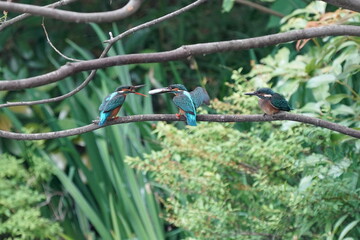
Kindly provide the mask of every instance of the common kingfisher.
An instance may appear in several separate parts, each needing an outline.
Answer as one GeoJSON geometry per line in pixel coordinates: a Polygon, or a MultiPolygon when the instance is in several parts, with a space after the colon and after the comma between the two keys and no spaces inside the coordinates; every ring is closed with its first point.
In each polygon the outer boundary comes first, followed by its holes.
{"type": "Polygon", "coordinates": [[[204,103],[208,105],[210,104],[210,99],[208,94],[204,88],[200,87],[196,87],[193,91],[189,92],[187,91],[186,87],[181,84],[173,84],[168,87],[150,90],[149,94],[172,93],[176,95],[173,99],[174,104],[179,108],[179,114],[175,114],[179,119],[181,114],[185,114],[187,124],[191,126],[196,126],[196,110],[200,105],[204,103]]]}
{"type": "Polygon", "coordinates": [[[144,86],[145,85],[138,85],[136,86],[121,86],[117,88],[116,88],[115,92],[112,93],[105,97],[102,103],[99,108],[100,114],[100,120],[98,124],[99,126],[103,125],[109,120],[118,118],[116,116],[121,108],[126,98],[127,94],[132,93],[143,96],[147,96],[145,95],[134,91],[137,89],[144,86]]]}
{"type": "Polygon", "coordinates": [[[293,109],[291,107],[284,97],[280,94],[273,91],[272,89],[268,88],[261,88],[257,90],[257,91],[249,93],[245,93],[245,95],[254,95],[258,97],[259,97],[259,99],[258,103],[260,107],[266,114],[271,115],[277,113],[281,111],[289,111],[293,109]]]}

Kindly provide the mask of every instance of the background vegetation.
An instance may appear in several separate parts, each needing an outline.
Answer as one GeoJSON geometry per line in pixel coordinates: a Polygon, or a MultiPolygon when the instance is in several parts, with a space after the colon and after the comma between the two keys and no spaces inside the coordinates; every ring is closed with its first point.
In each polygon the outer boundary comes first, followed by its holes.
{"type": "MultiPolygon", "coordinates": [[[[35,239],[238,239],[356,239],[360,236],[359,217],[359,165],[360,141],[326,130],[292,122],[274,122],[270,123],[244,123],[238,124],[202,123],[196,128],[187,128],[183,124],[139,123],[113,126],[75,137],[34,142],[28,142],[0,139],[1,152],[0,161],[0,238],[35,239]]],[[[308,114],[352,127],[360,127],[359,38],[342,36],[310,40],[297,52],[295,43],[240,52],[215,54],[182,61],[157,64],[142,64],[98,70],[97,75],[89,86],[73,97],[58,103],[25,107],[3,108],[0,114],[0,128],[13,131],[42,132],[66,129],[87,124],[98,117],[98,107],[103,97],[120,85],[146,83],[143,93],[154,87],[165,86],[171,83],[183,83],[190,89],[202,84],[213,98],[211,107],[201,111],[212,113],[234,113],[239,114],[260,113],[255,99],[242,94],[262,86],[272,87],[286,96],[299,113],[308,114]]],[[[300,0],[279,0],[275,2],[267,1],[261,4],[288,16],[282,19],[230,1],[211,1],[160,25],[137,32],[116,45],[109,55],[170,50],[185,44],[237,39],[331,23],[359,24],[359,14],[327,6],[323,3],[300,0]]],[[[0,35],[0,72],[3,79],[17,79],[36,75],[56,68],[67,62],[46,43],[39,16],[4,29],[0,35]]],[[[97,25],[93,24],[76,26],[53,20],[45,21],[52,43],[67,56],[82,59],[92,59],[102,51],[102,41],[108,38],[107,32],[112,31],[115,35],[141,23],[162,16],[192,1],[164,1],[146,1],[135,15],[118,23],[97,25]]],[[[66,93],[81,83],[88,74],[82,73],[52,85],[14,92],[0,92],[2,102],[46,98],[66,93]]],[[[169,96],[153,97],[129,96],[120,114],[125,115],[159,112],[176,112],[169,96]]],[[[88,2],[86,11],[98,11],[117,7],[118,2],[88,2]]],[[[75,3],[66,8],[84,11],[82,3],[75,3]]],[[[41,6],[45,2],[30,2],[41,6]]]]}

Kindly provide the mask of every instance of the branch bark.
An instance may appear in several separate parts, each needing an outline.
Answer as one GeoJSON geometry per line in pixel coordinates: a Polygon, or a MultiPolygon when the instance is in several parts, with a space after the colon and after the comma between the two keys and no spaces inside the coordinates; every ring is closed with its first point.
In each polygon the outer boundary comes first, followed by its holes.
{"type": "Polygon", "coordinates": [[[329,26],[317,27],[300,30],[295,30],[284,33],[280,33],[264,36],[240,40],[236,40],[208,43],[185,45],[176,49],[168,51],[155,53],[135,54],[130,54],[85,61],[74,63],[69,63],[52,72],[42,75],[25,79],[13,80],[6,80],[0,81],[0,90],[18,90],[40,86],[52,83],[79,72],[114,66],[141,63],[146,63],[163,62],[186,59],[193,56],[232,51],[237,51],[274,45],[281,43],[303,39],[328,36],[342,36],[346,35],[353,36],[360,36],[360,27],[347,25],[333,25],[329,26]]]}
{"type": "MultiPolygon", "coordinates": [[[[208,0],[198,0],[182,8],[161,17],[145,23],[137,26],[126,31],[111,39],[106,41],[108,44],[103,51],[98,59],[103,58],[108,52],[111,48],[115,42],[137,31],[154,25],[162,22],[183,13],[207,1],[208,0]]],[[[0,104],[0,108],[4,107],[17,106],[31,105],[47,103],[53,102],[60,101],[74,95],[86,86],[92,80],[96,73],[97,69],[92,70],[88,77],[84,81],[84,82],[77,87],[71,91],[63,95],[51,98],[32,101],[12,102],[7,103],[3,104],[0,104]]],[[[46,30],[44,26],[44,30],[47,36],[46,30]]],[[[48,38],[49,44],[51,43],[48,38]]]]}
{"type": "Polygon", "coordinates": [[[129,16],[138,10],[144,0],[129,0],[129,2],[123,7],[119,9],[112,11],[103,12],[85,13],[68,11],[56,9],[46,8],[46,7],[24,4],[0,1],[0,9],[12,12],[28,13],[32,15],[41,16],[54,19],[61,20],[66,22],[87,23],[91,22],[95,23],[108,22],[113,22],[118,20],[123,19],[129,16]]]}
{"type": "Polygon", "coordinates": [[[335,6],[340,7],[351,10],[358,12],[360,12],[360,1],[358,0],[321,0],[335,6]]]}
{"type": "MultiPolygon", "coordinates": [[[[360,139],[360,131],[327,121],[303,115],[283,112],[275,115],[224,115],[197,115],[197,121],[216,122],[261,122],[281,120],[290,120],[305,123],[324,128],[360,139]]],[[[82,134],[88,132],[104,127],[94,123],[82,127],[54,132],[40,133],[28,134],[11,132],[0,130],[0,137],[21,140],[41,140],[58,138],[82,134]]],[[[135,122],[156,121],[185,121],[185,117],[181,116],[179,120],[175,114],[149,114],[147,115],[137,115],[121,117],[115,120],[108,122],[105,126],[135,122]]]]}
{"type": "Polygon", "coordinates": [[[198,0],[182,8],[175,11],[153,20],[137,26],[128,30],[109,40],[105,41],[106,42],[114,42],[119,40],[139,30],[146,28],[164,21],[181,14],[203,3],[207,1],[208,0],[198,0]]]}
{"type": "MultiPolygon", "coordinates": [[[[17,22],[27,18],[28,17],[32,15],[28,13],[25,13],[18,16],[6,21],[2,23],[1,23],[0,27],[0,31],[1,31],[7,27],[17,22]]],[[[73,2],[78,1],[76,0],[61,0],[52,4],[47,5],[44,7],[50,8],[54,8],[64,6],[73,2]]]]}

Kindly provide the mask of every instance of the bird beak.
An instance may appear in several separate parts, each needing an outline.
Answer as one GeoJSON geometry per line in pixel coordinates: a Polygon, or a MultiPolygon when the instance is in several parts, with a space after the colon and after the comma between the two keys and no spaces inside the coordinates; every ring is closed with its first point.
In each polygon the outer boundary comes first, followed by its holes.
{"type": "Polygon", "coordinates": [[[147,97],[148,96],[141,93],[135,92],[135,90],[140,88],[146,85],[143,85],[145,84],[142,85],[132,86],[130,90],[130,93],[134,93],[134,94],[143,96],[147,97]]]}
{"type": "Polygon", "coordinates": [[[161,88],[150,90],[149,93],[151,95],[157,94],[166,93],[172,92],[172,90],[167,87],[163,88],[161,88]]]}
{"type": "Polygon", "coordinates": [[[251,92],[249,93],[245,93],[245,95],[249,95],[252,96],[257,94],[255,92],[251,92]]]}
{"type": "Polygon", "coordinates": [[[139,95],[146,97],[148,96],[146,95],[141,93],[135,92],[133,92],[134,94],[139,95]]]}
{"type": "Polygon", "coordinates": [[[132,89],[137,89],[142,87],[146,85],[143,84],[141,85],[132,86],[132,89]]]}

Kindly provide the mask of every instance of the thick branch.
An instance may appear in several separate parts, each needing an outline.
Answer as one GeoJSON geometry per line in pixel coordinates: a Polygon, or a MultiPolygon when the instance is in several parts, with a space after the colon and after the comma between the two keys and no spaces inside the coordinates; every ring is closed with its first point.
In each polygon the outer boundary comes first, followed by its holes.
{"type": "MultiPolygon", "coordinates": [[[[197,121],[218,122],[260,122],[282,120],[290,120],[310,124],[325,128],[357,138],[360,138],[360,131],[327,121],[303,115],[287,113],[284,112],[270,116],[268,115],[262,116],[264,115],[197,115],[197,121]]],[[[0,137],[21,140],[38,140],[51,139],[76,135],[92,131],[103,127],[93,123],[82,127],[72,129],[53,132],[28,134],[16,133],[0,130],[0,137]]],[[[133,122],[158,121],[182,121],[186,120],[184,116],[179,120],[175,114],[149,114],[147,115],[137,115],[121,117],[115,120],[108,122],[105,126],[117,124],[121,124],[133,122]]]]}
{"type": "MultiPolygon", "coordinates": [[[[1,23],[0,27],[0,31],[1,31],[7,27],[30,16],[32,15],[28,13],[25,13],[18,16],[6,21],[2,23],[1,23]]],[[[53,8],[64,6],[73,2],[78,1],[76,0],[60,0],[60,1],[47,5],[44,7],[53,8]]]]}
{"type": "Polygon", "coordinates": [[[358,12],[360,12],[360,1],[358,0],[321,0],[323,1],[338,7],[340,7],[351,10],[358,12]]]}
{"type": "Polygon", "coordinates": [[[57,19],[68,22],[85,23],[91,22],[95,23],[108,22],[113,22],[127,17],[134,13],[140,7],[143,0],[131,0],[123,7],[113,11],[104,12],[84,13],[68,11],[56,9],[46,8],[46,7],[24,4],[0,1],[0,9],[12,12],[28,13],[34,15],[57,19]]]}
{"type": "Polygon", "coordinates": [[[295,30],[287,32],[240,40],[236,40],[188,45],[183,46],[174,50],[155,53],[133,54],[123,55],[79,62],[77,63],[69,63],[52,72],[42,75],[25,79],[13,80],[6,80],[0,81],[0,90],[17,90],[45,85],[58,81],[73,74],[83,71],[129,64],[143,63],[164,62],[185,59],[193,56],[232,51],[236,51],[268,46],[284,43],[297,40],[317,37],[345,35],[356,36],[360,36],[360,27],[356,26],[342,25],[333,25],[331,26],[317,27],[300,30],[295,30]]]}
{"type": "MultiPolygon", "coordinates": [[[[189,10],[203,3],[208,0],[198,0],[182,8],[168,14],[164,16],[145,23],[130,29],[112,39],[108,40],[108,44],[100,55],[99,59],[104,57],[108,52],[111,48],[115,42],[137,31],[154,25],[162,22],[176,16],[189,10]]],[[[85,87],[94,77],[97,70],[96,69],[91,71],[91,72],[84,82],[77,87],[71,91],[65,94],[60,96],[47,99],[37,100],[33,101],[13,102],[6,103],[4,104],[0,104],[0,108],[5,107],[14,106],[31,105],[47,103],[53,102],[60,101],[69,97],[75,94],[85,87]]],[[[46,29],[44,28],[44,29],[46,33],[46,29]]],[[[49,44],[50,42],[48,38],[49,44]]]]}

